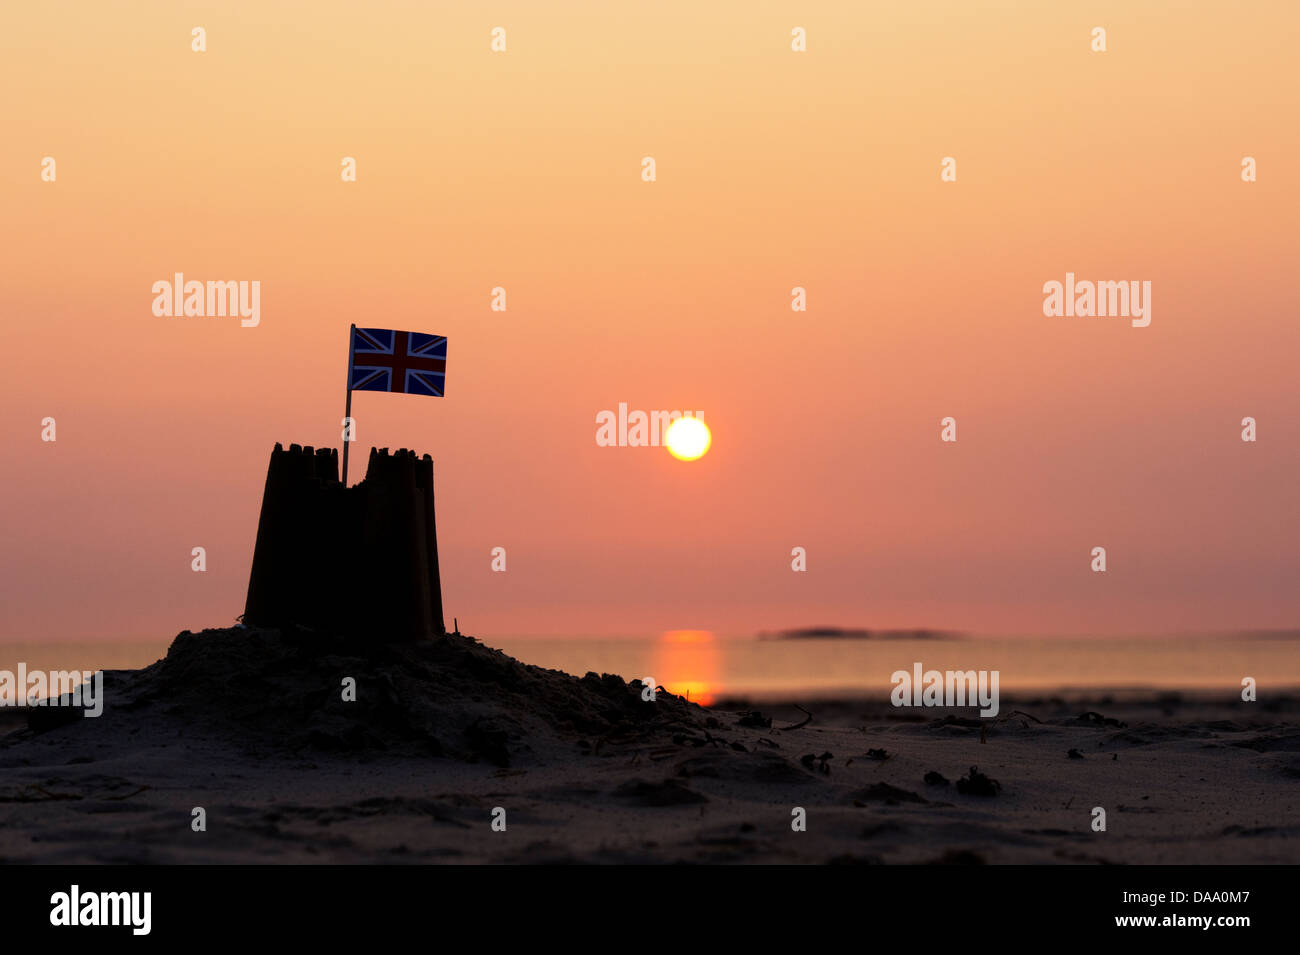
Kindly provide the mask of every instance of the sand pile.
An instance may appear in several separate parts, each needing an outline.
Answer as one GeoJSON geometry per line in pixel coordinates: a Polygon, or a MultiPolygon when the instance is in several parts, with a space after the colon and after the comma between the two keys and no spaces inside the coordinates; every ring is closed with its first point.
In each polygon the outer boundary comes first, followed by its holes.
{"type": "MultiPolygon", "coordinates": [[[[105,711],[96,729],[123,730],[113,722],[176,722],[185,735],[268,749],[434,755],[506,766],[552,744],[595,746],[604,741],[645,744],[699,729],[707,718],[703,709],[661,689],[653,702],[643,700],[641,683],[588,673],[584,678],[524,664],[467,636],[454,635],[400,645],[333,637],[305,630],[238,627],[179,633],[163,659],[142,670],[105,672],[105,711]],[[345,680],[355,680],[355,701],[344,701],[345,680]]],[[[49,729],[49,717],[74,711],[47,709],[36,714],[47,721],[32,729],[49,729]]]]}

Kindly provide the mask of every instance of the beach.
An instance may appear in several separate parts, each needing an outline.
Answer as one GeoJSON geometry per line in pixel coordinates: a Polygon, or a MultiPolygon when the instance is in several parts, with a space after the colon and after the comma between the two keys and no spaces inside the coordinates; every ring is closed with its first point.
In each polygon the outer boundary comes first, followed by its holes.
{"type": "Polygon", "coordinates": [[[18,710],[0,714],[0,861],[52,863],[578,863],[985,863],[1126,864],[1295,863],[1300,826],[1300,700],[1292,693],[1246,703],[1233,694],[1158,691],[1068,696],[1003,694],[997,718],[981,718],[973,707],[899,708],[885,698],[801,701],[719,699],[707,709],[660,688],[652,702],[641,684],[610,675],[577,677],[529,666],[463,636],[398,648],[319,643],[314,637],[234,628],[179,636],[164,660],[144,670],[107,672],[104,716],[33,731],[18,710]],[[339,686],[354,678],[357,702],[342,702],[339,686]]]}

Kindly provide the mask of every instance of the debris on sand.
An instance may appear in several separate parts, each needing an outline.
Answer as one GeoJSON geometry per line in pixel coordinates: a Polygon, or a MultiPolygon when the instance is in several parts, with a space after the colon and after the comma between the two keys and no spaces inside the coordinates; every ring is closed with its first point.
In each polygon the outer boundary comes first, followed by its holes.
{"type": "Polygon", "coordinates": [[[1080,760],[1085,758],[1083,754],[1076,748],[1072,748],[1067,752],[1067,757],[1070,759],[1080,760]]]}
{"type": "Polygon", "coordinates": [[[871,748],[867,750],[864,758],[881,761],[886,760],[890,758],[888,751],[882,748],[871,748]]]}
{"type": "Polygon", "coordinates": [[[742,727],[758,729],[772,728],[772,719],[763,715],[760,711],[753,710],[746,713],[737,721],[737,725],[742,727]]]}
{"type": "Polygon", "coordinates": [[[806,768],[811,770],[815,769],[825,774],[829,775],[830,771],[829,761],[834,758],[830,752],[823,752],[820,756],[813,754],[807,754],[801,757],[800,762],[806,768]]]}
{"type": "Polygon", "coordinates": [[[937,771],[928,771],[923,778],[926,785],[933,785],[946,786],[950,785],[950,781],[937,771]]]}
{"type": "Polygon", "coordinates": [[[999,782],[978,771],[977,767],[971,766],[968,776],[961,777],[956,784],[958,793],[962,794],[995,797],[1002,788],[999,782]]]}
{"type": "Polygon", "coordinates": [[[1076,722],[1078,722],[1100,727],[1107,726],[1121,728],[1127,728],[1128,724],[1113,718],[1106,717],[1094,711],[1088,711],[1081,714],[1076,718],[1076,722]]]}

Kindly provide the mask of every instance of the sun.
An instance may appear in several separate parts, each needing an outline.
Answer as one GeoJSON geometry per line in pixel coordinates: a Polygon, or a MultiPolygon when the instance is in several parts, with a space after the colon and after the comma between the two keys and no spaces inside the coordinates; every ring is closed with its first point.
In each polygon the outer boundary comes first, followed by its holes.
{"type": "Polygon", "coordinates": [[[706,424],[697,418],[689,417],[682,417],[671,424],[665,435],[665,444],[670,453],[679,460],[692,461],[702,457],[708,450],[711,444],[711,434],[706,424]]]}

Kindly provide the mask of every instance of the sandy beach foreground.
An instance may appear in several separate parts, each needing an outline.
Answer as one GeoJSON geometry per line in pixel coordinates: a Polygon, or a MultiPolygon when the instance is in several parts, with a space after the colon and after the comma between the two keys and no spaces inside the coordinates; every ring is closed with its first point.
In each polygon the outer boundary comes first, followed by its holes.
{"type": "Polygon", "coordinates": [[[974,710],[894,709],[886,701],[747,706],[741,700],[705,709],[660,690],[655,702],[644,701],[639,684],[593,674],[579,678],[522,664],[467,637],[364,648],[308,634],[237,628],[180,634],[165,659],[143,670],[106,673],[104,716],[57,722],[48,708],[31,724],[11,710],[0,725],[0,862],[80,863],[399,862],[890,863],[1295,863],[1300,857],[1300,701],[1293,697],[1249,703],[1172,695],[1082,699],[1004,697],[996,720],[978,718],[974,710]],[[343,702],[341,685],[355,678],[357,701],[343,702]],[[1093,831],[1096,807],[1105,810],[1105,831],[1093,831]],[[206,832],[191,827],[198,807],[204,809],[206,832]]]}

